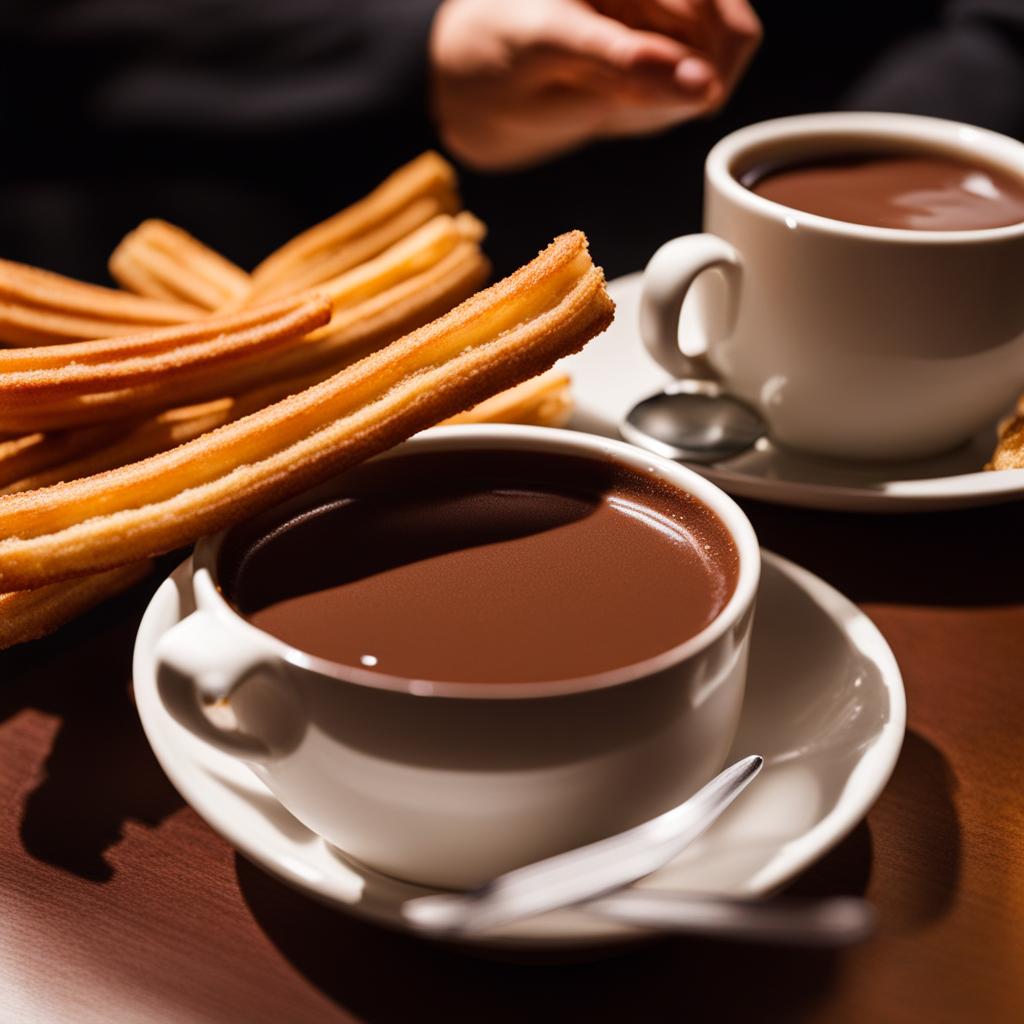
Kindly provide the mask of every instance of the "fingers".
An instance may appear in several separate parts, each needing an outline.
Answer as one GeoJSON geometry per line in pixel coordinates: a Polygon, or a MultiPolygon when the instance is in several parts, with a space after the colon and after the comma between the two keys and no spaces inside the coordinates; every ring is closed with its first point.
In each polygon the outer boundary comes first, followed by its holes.
{"type": "Polygon", "coordinates": [[[493,0],[443,0],[431,36],[434,114],[446,144],[459,158],[478,169],[495,170],[526,166],[600,136],[646,134],[709,112],[724,93],[723,75],[711,47],[718,16],[717,0],[672,0],[673,10],[659,8],[660,0],[521,0],[504,4],[493,0]]]}
{"type": "Polygon", "coordinates": [[[540,74],[563,85],[584,85],[613,109],[621,104],[678,108],[677,120],[700,113],[717,72],[703,54],[681,41],[660,33],[634,28],[615,18],[606,16],[580,0],[568,0],[557,6],[557,14],[534,26],[532,43],[528,49],[534,56],[533,63],[540,74]]]}
{"type": "Polygon", "coordinates": [[[715,69],[702,57],[689,56],[680,61],[674,70],[675,79],[681,88],[689,92],[695,92],[705,90],[715,77],[715,69]]]}
{"type": "Polygon", "coordinates": [[[723,31],[721,37],[720,65],[723,83],[730,92],[743,73],[759,46],[763,35],[763,29],[759,18],[747,0],[715,0],[723,31]]]}
{"type": "Polygon", "coordinates": [[[689,48],[698,60],[680,60],[674,75],[676,84],[683,89],[703,88],[706,92],[707,110],[720,105],[734,88],[758,46],[762,35],[760,21],[747,0],[594,0],[595,4],[607,15],[633,27],[673,39],[689,48]]]}
{"type": "MultiPolygon", "coordinates": [[[[762,37],[762,27],[759,19],[747,0],[648,0],[650,21],[658,30],[690,44],[706,56],[714,65],[715,93],[719,101],[723,101],[735,87],[758,47],[762,37]]],[[[682,80],[686,73],[681,66],[676,71],[677,79],[682,80]]]]}
{"type": "Polygon", "coordinates": [[[615,75],[613,81],[636,101],[673,104],[683,102],[690,106],[715,77],[715,69],[701,52],[681,40],[659,32],[631,27],[618,19],[601,14],[583,0],[572,0],[557,6],[557,15],[546,20],[535,39],[535,46],[562,54],[564,58],[581,59],[615,75]]]}
{"type": "Polygon", "coordinates": [[[627,72],[641,65],[659,65],[672,70],[690,51],[680,41],[661,34],[632,28],[622,22],[599,13],[586,3],[573,1],[551,6],[551,14],[533,27],[532,46],[549,47],[562,52],[590,59],[622,72],[627,72]]]}

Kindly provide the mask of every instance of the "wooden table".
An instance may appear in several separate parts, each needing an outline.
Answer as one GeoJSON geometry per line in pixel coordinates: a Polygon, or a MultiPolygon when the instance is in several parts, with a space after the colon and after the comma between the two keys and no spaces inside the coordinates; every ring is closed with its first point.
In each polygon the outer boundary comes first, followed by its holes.
{"type": "Polygon", "coordinates": [[[748,509],[765,545],[808,566],[858,602],[886,634],[903,669],[908,693],[910,729],[892,781],[865,823],[796,885],[806,893],[865,893],[880,909],[880,934],[864,946],[839,953],[807,953],[692,941],[665,941],[593,964],[513,965],[468,958],[348,919],[289,889],[235,855],[178,797],[149,751],[129,698],[130,646],[150,585],[44,641],[0,656],[0,1020],[7,1022],[247,1022],[416,1022],[665,1021],[990,1022],[1024,1019],[1024,505],[908,517],[851,516],[750,505],[748,509]]]}

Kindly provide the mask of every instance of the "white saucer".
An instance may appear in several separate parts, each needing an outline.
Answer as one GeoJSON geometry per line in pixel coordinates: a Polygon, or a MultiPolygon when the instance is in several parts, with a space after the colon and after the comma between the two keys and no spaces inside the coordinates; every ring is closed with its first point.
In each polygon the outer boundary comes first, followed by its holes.
{"type": "MultiPolygon", "coordinates": [[[[812,574],[777,556],[765,553],[752,645],[747,696],[731,760],[750,753],[764,754],[767,763],[759,778],[713,828],[670,866],[640,884],[693,892],[760,895],[778,887],[833,847],[860,821],[881,792],[896,763],[905,730],[905,697],[900,673],[890,648],[871,621],[844,597],[812,574]]],[[[399,912],[402,901],[427,891],[377,874],[345,858],[292,817],[243,763],[203,743],[169,716],[158,698],[153,652],[158,637],[192,609],[187,562],[158,589],[140,625],[134,653],[134,687],[137,707],[149,741],[164,770],[184,798],[212,827],[249,859],[303,892],[394,929],[404,927],[399,912]]],[[[627,926],[603,922],[578,911],[565,910],[515,924],[480,941],[485,944],[538,949],[601,944],[650,934],[627,926]]]]}
{"type": "MultiPolygon", "coordinates": [[[[996,443],[995,423],[962,448],[944,455],[912,462],[877,464],[849,464],[799,454],[778,447],[765,437],[750,451],[708,466],[689,465],[733,495],[797,506],[853,511],[901,512],[963,507],[994,503],[1024,496],[1024,470],[981,472],[996,443]]],[[[642,275],[634,274],[614,280],[608,287],[617,304],[616,318],[609,329],[580,352],[559,364],[572,376],[576,410],[570,427],[618,438],[618,425],[635,403],[662,390],[672,379],[645,351],[636,329],[642,275]]]]}

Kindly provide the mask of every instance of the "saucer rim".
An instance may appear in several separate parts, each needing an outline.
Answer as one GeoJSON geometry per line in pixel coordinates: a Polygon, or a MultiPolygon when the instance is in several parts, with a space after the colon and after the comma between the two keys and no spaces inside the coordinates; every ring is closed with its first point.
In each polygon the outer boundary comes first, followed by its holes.
{"type": "MultiPolygon", "coordinates": [[[[810,593],[858,654],[876,666],[889,699],[889,718],[876,738],[851,767],[840,797],[825,817],[799,836],[786,842],[787,856],[770,871],[761,871],[731,895],[762,896],[777,890],[840,843],[866,815],[884,789],[895,768],[906,730],[906,699],[901,673],[889,644],[868,616],[831,585],[794,562],[761,548],[764,576],[777,572],[805,594],[810,593]]],[[[398,912],[372,902],[347,902],[318,885],[227,823],[214,797],[196,791],[177,766],[182,757],[199,771],[207,770],[160,727],[163,720],[171,721],[157,696],[151,655],[156,642],[148,640],[170,584],[189,571],[190,555],[165,579],[152,598],[140,622],[133,654],[133,695],[146,738],[164,773],[183,799],[211,829],[251,863],[304,894],[375,925],[409,933],[398,912]]],[[[595,947],[650,940],[658,930],[590,919],[578,912],[572,915],[576,928],[563,931],[525,930],[520,926],[514,931],[472,940],[478,947],[535,950],[595,947]]],[[[345,855],[344,863],[361,877],[382,876],[345,855]]],[[[388,880],[409,890],[405,898],[433,891],[406,881],[388,880]]],[[[245,771],[246,765],[217,750],[213,753],[245,771]]],[[[569,910],[536,919],[540,922],[569,910]]],[[[251,780],[263,785],[254,773],[251,780]]]]}
{"type": "MultiPolygon", "coordinates": [[[[977,471],[924,478],[886,479],[880,482],[885,489],[822,482],[785,480],[737,469],[729,465],[731,458],[707,464],[680,460],[680,464],[698,473],[733,496],[793,507],[852,512],[907,513],[985,506],[1011,501],[1024,497],[1024,469],[1001,470],[997,472],[977,471]]],[[[607,285],[616,302],[625,304],[624,292],[630,294],[629,303],[640,286],[644,272],[638,271],[614,278],[607,285]]],[[[588,349],[560,361],[558,367],[573,377],[573,365],[588,358],[588,349]]],[[[580,424],[575,413],[567,425],[568,429],[589,433],[594,431],[580,424]]],[[[613,424],[598,435],[624,440],[613,424]]],[[[577,403],[582,390],[574,378],[573,386],[577,403]]],[[[911,465],[916,460],[901,460],[894,465],[911,465]]],[[[840,469],[844,463],[835,459],[835,466],[840,469]]],[[[879,473],[884,475],[884,463],[880,463],[879,473]]],[[[813,455],[809,460],[825,458],[813,455]]]]}

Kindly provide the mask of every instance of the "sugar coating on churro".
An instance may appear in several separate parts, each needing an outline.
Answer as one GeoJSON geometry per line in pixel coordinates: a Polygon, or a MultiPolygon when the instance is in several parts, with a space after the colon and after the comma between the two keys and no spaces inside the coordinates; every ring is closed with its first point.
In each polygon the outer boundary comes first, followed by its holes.
{"type": "Polygon", "coordinates": [[[153,562],[146,560],[74,579],[51,584],[32,590],[0,593],[0,650],[47,635],[72,619],[141,581],[153,569],[153,562]]]}
{"type": "Polygon", "coordinates": [[[366,197],[294,238],[265,259],[253,272],[253,288],[258,292],[283,286],[306,287],[340,273],[372,257],[439,213],[454,213],[459,207],[455,173],[451,165],[436,153],[427,152],[397,170],[366,197]]]}
{"type": "MultiPolygon", "coordinates": [[[[0,430],[23,432],[60,429],[222,396],[228,380],[233,393],[251,390],[282,378],[302,375],[330,366],[337,368],[449,309],[483,282],[489,266],[479,247],[480,227],[475,218],[439,216],[367,264],[324,284],[321,290],[304,296],[310,302],[323,291],[335,306],[329,322],[314,332],[315,324],[287,336],[303,343],[282,345],[255,330],[248,340],[237,337],[215,342],[216,327],[240,327],[260,310],[244,310],[150,336],[59,346],[57,354],[47,357],[45,348],[0,354],[0,397],[0,430]],[[62,361],[93,362],[106,355],[119,362],[108,367],[74,368],[49,378],[16,376],[22,368],[51,366],[62,361]],[[204,359],[216,359],[224,368],[230,360],[230,376],[219,377],[202,369],[204,359]],[[141,350],[165,353],[162,361],[129,363],[127,357],[141,350]],[[198,343],[211,338],[205,350],[198,343]],[[161,372],[170,363],[174,372],[161,372]]],[[[304,301],[302,294],[260,308],[278,311],[304,301]]]]}
{"type": "MultiPolygon", "coordinates": [[[[291,303],[275,315],[250,326],[234,329],[205,332],[209,334],[172,347],[158,347],[156,351],[126,351],[118,358],[92,355],[86,358],[73,356],[58,363],[22,369],[8,369],[0,356],[0,428],[5,429],[23,403],[33,412],[48,407],[48,403],[59,403],[67,396],[112,390],[157,379],[163,384],[197,370],[205,372],[228,365],[234,360],[250,357],[309,334],[329,321],[332,307],[326,298],[314,295],[297,304],[291,303]]],[[[15,362],[25,362],[22,349],[13,353],[15,362]]]]}
{"type": "Polygon", "coordinates": [[[251,280],[245,271],[179,227],[159,219],[151,219],[143,222],[122,240],[111,255],[108,266],[112,277],[128,290],[144,296],[182,301],[210,310],[216,310],[230,303],[243,300],[251,290],[251,280]]]}
{"type": "Polygon", "coordinates": [[[483,284],[490,267],[480,247],[485,227],[460,206],[453,167],[433,152],[402,167],[365,198],[294,238],[249,274],[180,228],[150,219],[128,234],[111,256],[110,271],[126,292],[88,284],[0,259],[0,342],[20,347],[0,351],[0,435],[0,473],[0,564],[0,646],[41,635],[139,578],[135,560],[175,547],[300,490],[438,421],[563,423],[572,409],[567,377],[545,368],[604,327],[612,308],[579,232],[561,237],[527,267],[453,309],[483,284]]]}
{"type": "MultiPolygon", "coordinates": [[[[1024,411],[1019,411],[1016,415],[1011,417],[1001,425],[998,442],[991,459],[984,468],[990,470],[1024,469],[1024,411]]],[[[1024,404],[1024,397],[1018,405],[1018,411],[1024,404]]]]}
{"type": "Polygon", "coordinates": [[[32,586],[173,548],[244,517],[394,445],[411,434],[546,370],[559,358],[576,350],[611,322],[613,307],[600,272],[591,262],[582,232],[562,235],[530,264],[438,319],[308,389],[160,455],[69,484],[0,498],[0,573],[0,588],[32,586]]]}
{"type": "Polygon", "coordinates": [[[49,271],[0,259],[0,342],[11,345],[48,344],[75,339],[104,337],[136,331],[143,327],[184,322],[202,316],[203,310],[193,305],[177,301],[160,301],[77,281],[49,271]]]}

